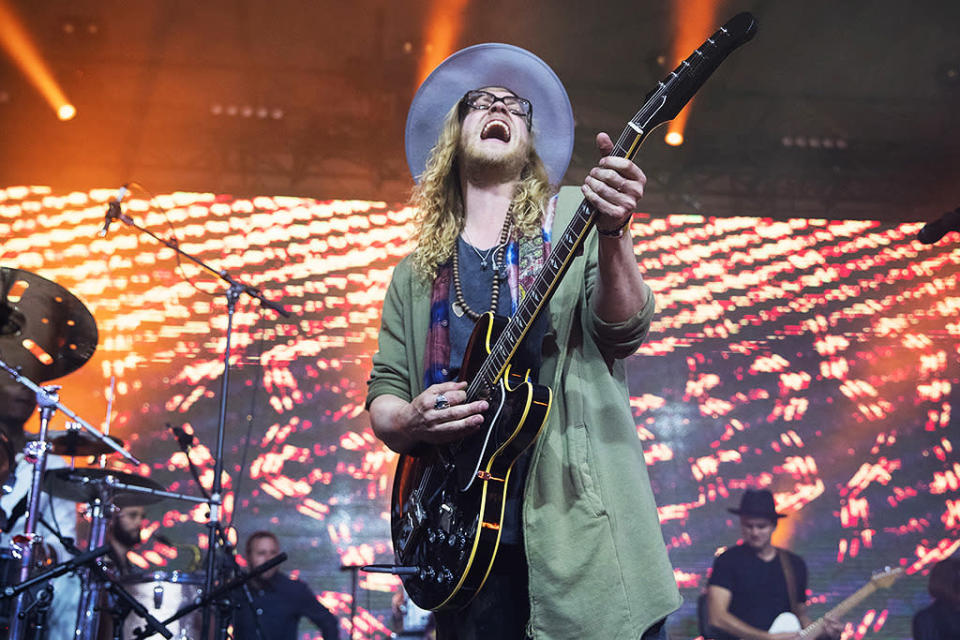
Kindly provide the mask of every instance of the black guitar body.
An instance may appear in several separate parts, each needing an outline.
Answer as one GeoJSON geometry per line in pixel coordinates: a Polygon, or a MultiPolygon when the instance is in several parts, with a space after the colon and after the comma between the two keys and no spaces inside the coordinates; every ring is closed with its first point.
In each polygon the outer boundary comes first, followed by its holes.
{"type": "MultiPolygon", "coordinates": [[[[454,609],[464,607],[482,587],[496,556],[508,487],[520,480],[511,473],[514,463],[536,439],[546,421],[551,397],[550,389],[508,372],[486,397],[490,405],[483,428],[454,447],[433,447],[419,455],[402,455],[399,461],[394,481],[391,517],[392,534],[397,564],[419,569],[415,575],[404,576],[404,585],[410,597],[423,609],[454,609]]],[[[486,313],[477,323],[467,347],[460,378],[470,379],[505,325],[505,320],[486,313]]]]}

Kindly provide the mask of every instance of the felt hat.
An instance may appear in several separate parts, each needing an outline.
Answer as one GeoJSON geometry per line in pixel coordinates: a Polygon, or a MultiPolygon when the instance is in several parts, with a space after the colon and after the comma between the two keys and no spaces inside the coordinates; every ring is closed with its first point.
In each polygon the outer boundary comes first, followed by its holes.
{"type": "Polygon", "coordinates": [[[502,43],[484,43],[465,48],[451,55],[437,66],[420,86],[409,109],[405,130],[405,146],[408,165],[413,178],[418,181],[425,169],[430,152],[437,142],[446,114],[468,91],[485,87],[497,86],[507,88],[531,102],[533,119],[532,133],[535,149],[545,165],[551,184],[558,184],[565,173],[572,154],[574,135],[574,118],[569,98],[559,78],[543,60],[525,49],[502,43]]]}
{"type": "Polygon", "coordinates": [[[740,505],[738,509],[730,508],[727,510],[735,514],[746,517],[758,517],[767,518],[774,521],[780,518],[786,517],[785,514],[780,514],[776,512],[775,504],[773,496],[769,490],[763,489],[759,490],[747,489],[741,499],[740,505]]]}

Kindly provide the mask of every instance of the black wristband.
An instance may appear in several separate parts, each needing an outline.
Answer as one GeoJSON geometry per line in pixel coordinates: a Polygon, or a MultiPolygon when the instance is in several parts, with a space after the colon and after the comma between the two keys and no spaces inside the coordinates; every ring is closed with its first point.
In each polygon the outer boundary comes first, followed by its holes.
{"type": "Polygon", "coordinates": [[[605,237],[618,238],[622,237],[625,230],[632,221],[632,215],[631,213],[620,226],[612,230],[607,230],[601,229],[598,225],[597,230],[598,234],[605,237]]]}

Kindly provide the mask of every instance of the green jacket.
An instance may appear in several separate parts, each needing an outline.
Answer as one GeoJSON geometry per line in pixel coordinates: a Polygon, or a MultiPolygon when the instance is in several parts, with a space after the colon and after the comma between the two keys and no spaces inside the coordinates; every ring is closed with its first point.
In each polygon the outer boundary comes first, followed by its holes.
{"type": "MultiPolygon", "coordinates": [[[[529,569],[530,619],[528,629],[533,639],[639,639],[644,630],[679,607],[681,600],[663,540],[642,450],[629,403],[623,360],[642,344],[654,312],[653,295],[639,315],[617,325],[604,323],[593,313],[590,301],[596,275],[597,238],[591,234],[552,298],[548,308],[552,330],[545,341],[540,380],[555,391],[547,424],[534,446],[524,497],[523,532],[529,569]]],[[[409,255],[395,269],[384,304],[378,354],[374,355],[367,404],[383,393],[409,400],[423,392],[423,360],[429,320],[430,284],[415,276],[409,255]]],[[[562,189],[554,223],[554,238],[560,237],[581,199],[578,188],[562,189]]]]}

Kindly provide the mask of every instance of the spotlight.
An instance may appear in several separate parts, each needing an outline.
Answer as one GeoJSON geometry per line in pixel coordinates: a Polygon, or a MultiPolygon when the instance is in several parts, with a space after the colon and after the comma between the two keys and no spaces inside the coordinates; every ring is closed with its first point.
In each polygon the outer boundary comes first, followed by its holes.
{"type": "Polygon", "coordinates": [[[956,88],[960,87],[960,63],[956,62],[942,63],[938,66],[937,76],[938,74],[938,79],[942,86],[952,88],[956,88]]]}
{"type": "Polygon", "coordinates": [[[664,139],[667,144],[671,146],[679,146],[683,144],[684,140],[682,133],[675,131],[671,131],[666,134],[664,139]]]}
{"type": "Polygon", "coordinates": [[[66,121],[70,120],[75,117],[76,113],[76,109],[73,105],[69,104],[64,104],[58,108],[57,112],[58,118],[62,121],[66,121]]]}

